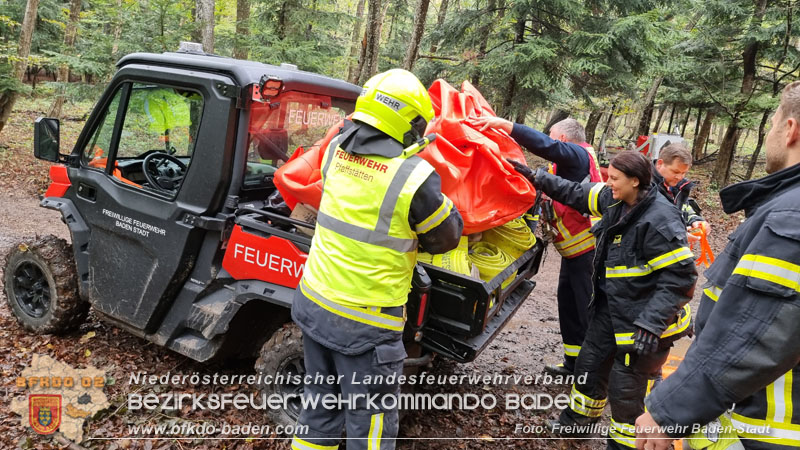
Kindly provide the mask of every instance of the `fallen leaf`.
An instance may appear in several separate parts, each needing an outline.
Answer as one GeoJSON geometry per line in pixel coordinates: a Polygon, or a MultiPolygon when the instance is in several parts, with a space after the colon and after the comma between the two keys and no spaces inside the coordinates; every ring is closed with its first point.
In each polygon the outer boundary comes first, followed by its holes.
{"type": "Polygon", "coordinates": [[[81,343],[85,343],[90,339],[96,336],[96,335],[95,331],[90,331],[88,332],[80,338],[79,342],[81,343]]]}

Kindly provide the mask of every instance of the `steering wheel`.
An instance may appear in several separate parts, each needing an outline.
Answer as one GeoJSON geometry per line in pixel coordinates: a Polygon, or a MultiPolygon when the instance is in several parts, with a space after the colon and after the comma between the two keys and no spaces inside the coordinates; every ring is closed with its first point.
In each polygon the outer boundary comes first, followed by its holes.
{"type": "Polygon", "coordinates": [[[142,163],[144,175],[149,185],[155,189],[171,193],[177,189],[181,183],[187,168],[186,164],[176,157],[166,153],[160,152],[153,152],[145,157],[142,163]],[[172,165],[164,165],[168,163],[172,163],[177,166],[180,170],[175,170],[172,165]]]}

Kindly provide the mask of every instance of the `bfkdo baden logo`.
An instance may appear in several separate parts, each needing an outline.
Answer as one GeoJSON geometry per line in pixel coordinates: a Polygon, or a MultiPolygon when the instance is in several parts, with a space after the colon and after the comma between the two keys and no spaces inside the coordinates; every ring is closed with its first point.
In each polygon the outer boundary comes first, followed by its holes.
{"type": "Polygon", "coordinates": [[[24,369],[16,379],[17,395],[11,400],[11,410],[20,415],[20,425],[31,429],[37,433],[46,435],[58,432],[68,439],[78,443],[82,442],[84,435],[83,424],[100,411],[110,406],[103,389],[106,384],[105,372],[94,367],[75,368],[66,363],[54,359],[47,355],[33,354],[30,367],[24,369]]]}
{"type": "Polygon", "coordinates": [[[61,395],[39,394],[32,394],[28,396],[29,404],[29,420],[31,428],[39,434],[51,434],[57,430],[61,423],[61,414],[62,410],[61,403],[61,395]]]}

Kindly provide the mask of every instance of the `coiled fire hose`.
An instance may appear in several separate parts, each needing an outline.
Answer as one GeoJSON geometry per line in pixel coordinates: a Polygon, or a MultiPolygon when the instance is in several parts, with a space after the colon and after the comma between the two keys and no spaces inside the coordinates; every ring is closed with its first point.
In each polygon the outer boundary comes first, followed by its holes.
{"type": "MultiPolygon", "coordinates": [[[[478,269],[480,274],[480,278],[484,281],[490,281],[512,263],[513,259],[495,245],[489,242],[483,241],[472,244],[470,249],[469,258],[478,269]]],[[[514,271],[507,279],[502,282],[501,287],[505,289],[516,277],[517,271],[514,271]]]]}
{"type": "Polygon", "coordinates": [[[433,255],[428,253],[420,252],[417,255],[417,261],[429,264],[468,276],[471,276],[471,265],[468,253],[467,237],[462,235],[457,248],[446,253],[433,255]]]}
{"type": "Polygon", "coordinates": [[[528,250],[536,244],[536,238],[523,218],[517,218],[501,226],[486,230],[483,234],[482,241],[492,243],[515,260],[521,256],[528,250]]]}

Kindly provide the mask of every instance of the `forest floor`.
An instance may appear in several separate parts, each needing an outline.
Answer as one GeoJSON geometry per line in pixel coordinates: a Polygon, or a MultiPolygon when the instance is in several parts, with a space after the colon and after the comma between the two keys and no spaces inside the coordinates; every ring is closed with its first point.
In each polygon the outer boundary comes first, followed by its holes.
{"type": "MultiPolygon", "coordinates": [[[[87,420],[82,447],[94,449],[287,449],[289,442],[276,435],[254,435],[238,440],[176,439],[172,438],[142,439],[129,435],[131,425],[196,423],[207,421],[231,424],[269,424],[269,419],[259,410],[192,411],[188,407],[173,413],[127,411],[127,395],[134,393],[160,392],[157,386],[142,386],[131,383],[130,374],[141,371],[151,374],[253,374],[252,360],[224,366],[199,364],[90,316],[77,332],[63,336],[28,334],[16,323],[2,292],[0,302],[0,368],[0,448],[66,448],[67,444],[48,436],[39,435],[23,424],[29,420],[10,411],[9,402],[25,393],[15,385],[16,378],[31,364],[33,354],[45,354],[79,369],[91,365],[105,371],[110,382],[104,390],[112,406],[87,420]]],[[[600,449],[606,446],[602,438],[586,440],[554,439],[545,433],[528,432],[558,416],[558,409],[516,410],[504,407],[503,400],[510,394],[569,394],[569,386],[538,384],[472,384],[423,386],[420,391],[429,393],[492,395],[501,400],[494,409],[410,411],[401,422],[398,449],[466,449],[489,448],[540,449],[600,449]]],[[[540,375],[545,364],[558,363],[562,356],[557,314],[556,291],[560,258],[551,247],[535,279],[536,288],[517,314],[486,350],[471,364],[457,364],[437,359],[426,371],[436,374],[540,375]]],[[[0,262],[15,242],[24,237],[52,234],[69,240],[69,234],[58,213],[38,207],[38,199],[48,184],[48,164],[34,159],[32,153],[32,123],[36,116],[43,115],[46,103],[39,100],[24,100],[19,102],[9,124],[0,136],[0,262]]],[[[727,216],[721,210],[716,192],[709,187],[711,164],[695,166],[690,176],[700,182],[695,195],[712,227],[711,246],[715,253],[721,251],[729,234],[742,220],[741,215],[727,216]]],[[[79,133],[90,105],[71,105],[61,127],[62,150],[71,148],[79,133]]],[[[250,392],[255,389],[249,385],[213,386],[188,386],[182,392],[201,394],[250,392]]],[[[695,308],[700,294],[699,288],[693,301],[695,308]]]]}

